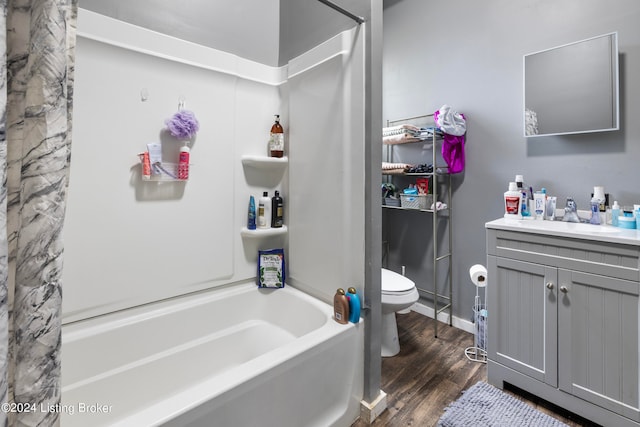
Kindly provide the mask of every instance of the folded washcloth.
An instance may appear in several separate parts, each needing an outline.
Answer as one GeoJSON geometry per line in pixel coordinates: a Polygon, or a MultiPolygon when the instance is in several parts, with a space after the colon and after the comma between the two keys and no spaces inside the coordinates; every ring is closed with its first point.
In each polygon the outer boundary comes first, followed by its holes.
{"type": "Polygon", "coordinates": [[[403,170],[411,166],[411,165],[404,163],[398,163],[382,162],[382,170],[388,170],[401,169],[403,170]]]}
{"type": "Polygon", "coordinates": [[[391,136],[395,135],[408,133],[413,135],[411,136],[417,136],[420,132],[420,128],[416,126],[408,124],[403,124],[401,125],[393,126],[389,127],[385,127],[382,132],[383,136],[391,136]]]}
{"type": "Polygon", "coordinates": [[[422,139],[412,135],[404,133],[405,134],[400,134],[391,136],[387,136],[383,137],[383,144],[389,145],[409,143],[418,142],[422,140],[422,139]]]}

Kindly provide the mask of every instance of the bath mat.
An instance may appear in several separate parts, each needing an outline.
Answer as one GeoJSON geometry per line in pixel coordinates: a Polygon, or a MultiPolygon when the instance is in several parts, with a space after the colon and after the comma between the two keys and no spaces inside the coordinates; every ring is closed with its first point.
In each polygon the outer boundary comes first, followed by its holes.
{"type": "Polygon", "coordinates": [[[567,425],[523,402],[514,397],[509,395],[485,382],[480,381],[464,392],[462,396],[447,407],[443,415],[438,422],[437,427],[465,427],[469,426],[498,427],[509,427],[513,426],[524,427],[568,427],[567,425]]]}

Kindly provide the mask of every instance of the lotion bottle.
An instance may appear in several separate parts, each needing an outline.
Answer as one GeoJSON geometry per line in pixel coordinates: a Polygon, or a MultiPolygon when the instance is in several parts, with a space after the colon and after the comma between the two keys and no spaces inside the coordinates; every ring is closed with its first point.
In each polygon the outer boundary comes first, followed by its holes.
{"type": "Polygon", "coordinates": [[[505,212],[504,217],[507,219],[522,219],[521,210],[522,197],[522,193],[518,191],[517,186],[515,182],[510,182],[508,191],[504,193],[504,202],[505,212]]]}
{"type": "Polygon", "coordinates": [[[268,196],[268,192],[264,191],[258,202],[258,228],[270,228],[271,224],[271,200],[268,196]]]}
{"type": "Polygon", "coordinates": [[[189,179],[189,172],[190,150],[187,144],[180,148],[178,170],[178,179],[185,180],[189,179]]]}
{"type": "Polygon", "coordinates": [[[349,300],[349,321],[352,323],[359,323],[360,317],[361,307],[361,303],[356,290],[354,287],[349,287],[346,295],[349,300]]]}
{"type": "Polygon", "coordinates": [[[611,212],[611,222],[612,226],[619,226],[620,207],[617,201],[614,201],[611,212]]]}
{"type": "Polygon", "coordinates": [[[349,302],[345,293],[344,289],[338,288],[334,297],[334,317],[337,322],[343,324],[347,324],[349,320],[349,302]]]}

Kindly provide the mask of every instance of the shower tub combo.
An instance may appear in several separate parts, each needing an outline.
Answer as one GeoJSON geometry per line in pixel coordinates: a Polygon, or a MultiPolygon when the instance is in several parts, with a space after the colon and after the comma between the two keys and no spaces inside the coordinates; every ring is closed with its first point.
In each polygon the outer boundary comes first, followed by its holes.
{"type": "Polygon", "coordinates": [[[363,324],[340,325],[332,319],[332,307],[290,286],[282,289],[258,289],[252,284],[241,284],[228,288],[192,295],[66,325],[63,329],[62,403],[60,407],[62,426],[231,426],[267,425],[290,426],[348,426],[358,416],[363,382],[363,324]]]}

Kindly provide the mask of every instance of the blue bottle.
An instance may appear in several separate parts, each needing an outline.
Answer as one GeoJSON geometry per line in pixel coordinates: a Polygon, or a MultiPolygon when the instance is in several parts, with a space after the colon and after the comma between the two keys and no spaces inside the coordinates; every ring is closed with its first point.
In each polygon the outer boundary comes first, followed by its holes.
{"type": "Polygon", "coordinates": [[[250,196],[249,207],[248,205],[248,210],[247,229],[251,230],[255,230],[256,228],[256,211],[255,200],[253,196],[250,196]]]}
{"type": "Polygon", "coordinates": [[[361,307],[361,303],[356,291],[355,287],[349,287],[346,294],[349,300],[349,321],[353,323],[359,323],[360,317],[361,307]]]}

